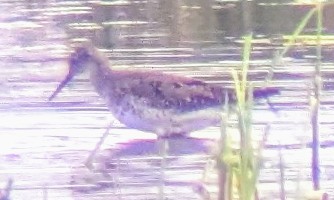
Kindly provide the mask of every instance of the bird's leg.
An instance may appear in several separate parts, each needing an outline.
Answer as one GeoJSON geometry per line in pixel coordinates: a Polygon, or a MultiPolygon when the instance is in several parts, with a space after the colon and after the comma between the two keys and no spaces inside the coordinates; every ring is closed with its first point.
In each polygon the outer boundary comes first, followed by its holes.
{"type": "Polygon", "coordinates": [[[13,180],[11,177],[7,182],[7,184],[5,188],[0,190],[0,200],[10,200],[10,193],[12,189],[13,181],[13,180]]]}
{"type": "Polygon", "coordinates": [[[113,126],[114,122],[113,120],[108,126],[104,133],[98,142],[97,142],[95,147],[91,152],[87,158],[85,162],[85,166],[89,169],[91,170],[93,169],[93,165],[92,164],[96,154],[99,150],[101,146],[109,134],[109,131],[112,126],[113,126]]]}
{"type": "Polygon", "coordinates": [[[158,199],[164,200],[164,188],[165,178],[166,162],[166,158],[168,150],[168,138],[167,138],[163,136],[158,136],[158,140],[159,154],[161,157],[161,162],[159,184],[158,199]]]}

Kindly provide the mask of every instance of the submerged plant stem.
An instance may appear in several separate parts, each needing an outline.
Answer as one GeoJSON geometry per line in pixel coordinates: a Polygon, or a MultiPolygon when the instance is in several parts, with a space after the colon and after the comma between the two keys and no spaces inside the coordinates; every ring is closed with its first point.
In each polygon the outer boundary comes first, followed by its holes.
{"type": "Polygon", "coordinates": [[[312,125],[312,134],[313,138],[312,143],[312,170],[313,190],[320,190],[320,178],[319,155],[319,110],[320,102],[319,102],[321,87],[321,46],[322,22],[322,8],[323,6],[321,2],[318,2],[316,6],[317,12],[317,38],[316,55],[317,59],[315,68],[314,85],[314,99],[311,103],[311,107],[312,117],[311,121],[312,125]]]}

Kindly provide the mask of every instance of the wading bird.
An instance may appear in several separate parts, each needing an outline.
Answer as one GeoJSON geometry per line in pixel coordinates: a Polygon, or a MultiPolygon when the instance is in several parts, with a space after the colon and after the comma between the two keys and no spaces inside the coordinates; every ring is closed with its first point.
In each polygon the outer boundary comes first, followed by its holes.
{"type": "MultiPolygon", "coordinates": [[[[160,141],[161,154],[165,156],[165,139],[171,136],[180,135],[185,135],[193,131],[203,129],[210,126],[219,125],[221,118],[221,110],[224,103],[224,96],[227,94],[230,104],[236,103],[236,97],[234,89],[208,83],[192,78],[179,76],[152,71],[128,70],[117,70],[110,67],[108,58],[90,43],[86,43],[77,46],[69,57],[69,71],[67,75],[54,92],[49,98],[49,102],[71,81],[74,76],[86,70],[90,70],[90,80],[92,84],[101,97],[105,100],[108,107],[114,116],[118,120],[129,128],[155,133],[160,141]]],[[[253,91],[254,99],[265,98],[278,93],[277,88],[258,88],[253,91]]],[[[98,148],[90,155],[86,166],[91,164],[93,155],[98,148]]],[[[108,130],[99,143],[106,137],[108,130]]]]}

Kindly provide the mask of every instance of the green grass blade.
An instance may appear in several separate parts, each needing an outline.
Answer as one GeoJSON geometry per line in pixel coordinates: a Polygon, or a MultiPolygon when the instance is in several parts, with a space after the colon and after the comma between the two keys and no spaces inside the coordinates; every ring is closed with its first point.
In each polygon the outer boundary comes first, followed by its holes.
{"type": "Polygon", "coordinates": [[[295,31],[294,31],[292,36],[288,41],[286,46],[281,53],[280,56],[283,57],[294,43],[294,42],[298,35],[300,35],[300,34],[311,18],[317,10],[317,8],[314,8],[307,13],[307,14],[302,20],[297,27],[295,31]]]}

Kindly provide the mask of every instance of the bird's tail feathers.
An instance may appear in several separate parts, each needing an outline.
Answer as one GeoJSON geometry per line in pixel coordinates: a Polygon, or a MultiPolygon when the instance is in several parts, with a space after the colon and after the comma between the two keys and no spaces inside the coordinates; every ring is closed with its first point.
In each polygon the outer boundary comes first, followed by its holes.
{"type": "Polygon", "coordinates": [[[261,88],[254,88],[253,93],[253,95],[254,99],[267,98],[271,96],[280,94],[280,90],[276,87],[265,87],[261,88]]]}

